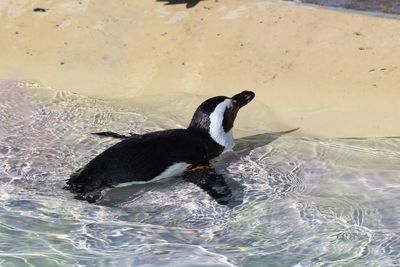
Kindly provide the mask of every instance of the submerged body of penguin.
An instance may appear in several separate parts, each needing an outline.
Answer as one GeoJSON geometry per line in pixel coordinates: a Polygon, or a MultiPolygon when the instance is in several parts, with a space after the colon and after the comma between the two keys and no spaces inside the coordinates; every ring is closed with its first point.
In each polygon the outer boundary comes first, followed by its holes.
{"type": "Polygon", "coordinates": [[[181,174],[191,166],[203,164],[225,152],[231,150],[234,145],[232,133],[233,124],[239,109],[246,105],[254,98],[255,94],[250,91],[244,91],[232,97],[219,96],[208,99],[196,109],[188,129],[177,129],[161,131],[130,137],[110,147],[90,161],[87,165],[72,174],[65,188],[78,194],[77,198],[93,202],[101,198],[101,191],[107,188],[117,187],[150,182],[181,174]]]}

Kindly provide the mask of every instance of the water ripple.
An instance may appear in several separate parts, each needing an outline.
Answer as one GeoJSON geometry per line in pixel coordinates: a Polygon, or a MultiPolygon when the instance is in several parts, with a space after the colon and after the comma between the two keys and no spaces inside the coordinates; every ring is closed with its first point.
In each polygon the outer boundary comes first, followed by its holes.
{"type": "MultiPolygon", "coordinates": [[[[62,91],[53,91],[32,83],[2,82],[0,86],[0,222],[0,265],[9,266],[193,266],[205,266],[400,266],[400,140],[393,138],[359,139],[323,139],[280,137],[267,145],[227,158],[218,170],[227,179],[242,187],[243,203],[233,208],[219,205],[194,185],[175,179],[149,185],[115,189],[108,192],[103,202],[95,205],[73,199],[72,195],[61,189],[70,173],[116,141],[111,139],[92,136],[89,132],[111,130],[126,134],[130,132],[139,133],[182,125],[179,116],[190,117],[190,110],[171,117],[164,109],[124,107],[62,91]]],[[[183,110],[185,100],[193,101],[194,97],[182,96],[178,105],[183,110]]],[[[244,143],[242,147],[258,147],[244,143]]]]}

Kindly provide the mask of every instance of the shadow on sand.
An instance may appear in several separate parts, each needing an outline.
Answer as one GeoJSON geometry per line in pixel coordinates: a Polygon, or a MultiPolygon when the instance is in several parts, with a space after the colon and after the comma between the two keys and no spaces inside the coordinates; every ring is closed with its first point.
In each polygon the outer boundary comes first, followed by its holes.
{"type": "Polygon", "coordinates": [[[201,0],[155,0],[158,2],[164,2],[166,6],[167,5],[185,4],[186,4],[186,8],[191,8],[197,5],[201,0]]]}

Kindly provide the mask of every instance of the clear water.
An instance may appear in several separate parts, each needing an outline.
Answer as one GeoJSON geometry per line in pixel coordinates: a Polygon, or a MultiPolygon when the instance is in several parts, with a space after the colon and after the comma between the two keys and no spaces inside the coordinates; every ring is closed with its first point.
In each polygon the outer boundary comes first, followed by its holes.
{"type": "MultiPolygon", "coordinates": [[[[116,141],[111,139],[92,136],[90,132],[106,130],[141,133],[165,128],[182,127],[191,115],[189,110],[174,117],[156,108],[147,113],[139,108],[126,108],[68,93],[34,88],[35,84],[23,84],[15,82],[1,82],[0,90],[0,266],[7,266],[400,266],[400,140],[395,138],[369,139],[314,139],[273,135],[263,135],[250,139],[240,139],[236,154],[226,155],[214,163],[227,180],[235,181],[243,203],[232,207],[218,205],[205,193],[192,184],[181,182],[178,177],[162,183],[111,190],[102,203],[95,205],[76,200],[62,188],[69,174],[116,141]]],[[[186,104],[178,102],[164,109],[184,109],[186,104]]],[[[253,124],[252,131],[258,131],[258,125],[253,124]]],[[[244,134],[247,127],[241,127],[244,134]]]]}

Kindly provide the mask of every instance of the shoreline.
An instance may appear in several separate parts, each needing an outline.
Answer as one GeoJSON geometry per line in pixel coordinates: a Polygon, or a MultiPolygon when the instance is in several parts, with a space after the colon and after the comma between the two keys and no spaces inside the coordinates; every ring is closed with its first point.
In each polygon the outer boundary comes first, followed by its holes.
{"type": "MultiPolygon", "coordinates": [[[[0,4],[0,32],[4,38],[0,46],[4,55],[0,63],[0,80],[34,80],[43,85],[58,90],[65,90],[99,99],[128,102],[139,97],[180,93],[209,96],[218,95],[232,95],[242,90],[249,89],[256,91],[256,101],[268,108],[275,117],[266,123],[286,125],[290,128],[301,128],[301,135],[323,137],[371,137],[400,136],[400,108],[397,102],[400,97],[400,92],[397,88],[400,83],[400,37],[394,34],[400,25],[400,21],[396,20],[300,4],[250,0],[244,4],[240,1],[234,0],[224,2],[202,1],[190,10],[183,5],[166,6],[160,2],[127,3],[111,4],[105,1],[93,1],[87,0],[64,3],[49,1],[41,2],[40,8],[44,8],[46,12],[33,12],[38,6],[28,3],[19,6],[11,4],[0,4]]],[[[251,115],[244,119],[252,120],[251,115]]]]}

